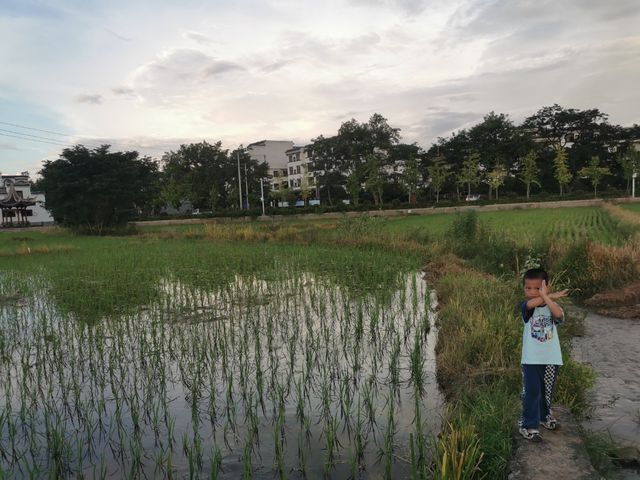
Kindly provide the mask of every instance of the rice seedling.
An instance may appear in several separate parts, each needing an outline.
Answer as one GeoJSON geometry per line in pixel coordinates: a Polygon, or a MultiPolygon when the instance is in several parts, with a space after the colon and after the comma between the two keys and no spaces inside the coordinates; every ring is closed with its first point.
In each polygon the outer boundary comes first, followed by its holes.
{"type": "MultiPolygon", "coordinates": [[[[0,470],[10,476],[53,477],[83,477],[248,478],[264,475],[286,478],[296,472],[311,479],[323,474],[345,476],[365,469],[390,471],[400,479],[409,475],[410,466],[394,461],[397,449],[408,450],[408,438],[398,430],[400,420],[409,425],[414,417],[418,352],[427,352],[428,289],[417,273],[418,258],[378,250],[266,245],[236,245],[197,240],[104,239],[78,240],[78,248],[61,255],[11,257],[10,269],[0,272],[0,299],[20,290],[20,301],[0,303],[0,398],[5,407],[0,413],[0,470]],[[385,461],[376,462],[381,444],[385,461]]],[[[439,395],[425,386],[418,396],[439,395]]]]}

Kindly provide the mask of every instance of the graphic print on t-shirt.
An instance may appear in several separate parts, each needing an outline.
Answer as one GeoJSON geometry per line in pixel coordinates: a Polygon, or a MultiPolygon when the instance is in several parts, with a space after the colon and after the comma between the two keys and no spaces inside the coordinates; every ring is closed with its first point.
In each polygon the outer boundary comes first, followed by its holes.
{"type": "Polygon", "coordinates": [[[533,315],[530,320],[531,332],[532,337],[540,342],[544,342],[553,338],[553,322],[551,316],[539,315],[533,315]]]}

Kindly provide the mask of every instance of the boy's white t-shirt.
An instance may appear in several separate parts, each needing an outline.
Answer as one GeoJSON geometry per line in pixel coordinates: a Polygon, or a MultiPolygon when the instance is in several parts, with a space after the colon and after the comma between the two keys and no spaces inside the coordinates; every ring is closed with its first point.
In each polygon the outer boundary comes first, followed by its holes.
{"type": "Polygon", "coordinates": [[[527,310],[526,301],[521,304],[522,318],[524,323],[523,328],[522,354],[521,361],[522,364],[545,365],[563,365],[559,339],[557,329],[550,310],[548,306],[544,305],[537,307],[532,310],[527,310]]]}

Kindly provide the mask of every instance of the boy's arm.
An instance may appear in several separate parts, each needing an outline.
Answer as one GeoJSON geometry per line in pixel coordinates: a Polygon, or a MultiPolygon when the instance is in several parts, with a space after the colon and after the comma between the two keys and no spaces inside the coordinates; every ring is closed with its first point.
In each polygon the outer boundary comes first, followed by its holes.
{"type": "Polygon", "coordinates": [[[564,318],[564,313],[562,309],[554,300],[554,298],[558,298],[566,295],[566,291],[556,293],[555,295],[548,292],[547,286],[545,281],[543,281],[540,290],[540,297],[531,300],[535,300],[539,299],[548,306],[551,313],[554,318],[564,318]]]}
{"type": "Polygon", "coordinates": [[[526,302],[526,306],[527,310],[530,310],[545,304],[545,300],[541,297],[537,297],[531,299],[526,302]]]}
{"type": "Polygon", "coordinates": [[[527,323],[531,317],[533,313],[533,308],[535,308],[536,307],[529,308],[528,303],[527,301],[523,301],[520,305],[522,322],[527,323]]]}

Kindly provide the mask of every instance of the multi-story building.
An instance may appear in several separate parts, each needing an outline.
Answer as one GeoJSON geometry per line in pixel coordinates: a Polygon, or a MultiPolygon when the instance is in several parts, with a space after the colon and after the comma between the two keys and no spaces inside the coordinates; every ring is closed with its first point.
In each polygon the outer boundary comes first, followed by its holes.
{"type": "Polygon", "coordinates": [[[285,151],[288,158],[287,168],[288,180],[288,186],[291,191],[299,191],[306,188],[316,193],[317,181],[313,168],[312,161],[307,152],[306,147],[297,146],[285,151]]]}
{"type": "Polygon", "coordinates": [[[14,223],[22,225],[29,224],[45,225],[53,223],[53,219],[50,214],[45,208],[45,194],[40,192],[31,192],[31,184],[28,171],[13,175],[3,173],[0,177],[0,205],[2,212],[2,224],[6,226],[14,223]]]}
{"type": "Polygon", "coordinates": [[[293,141],[285,141],[263,140],[248,145],[246,149],[251,158],[259,162],[266,162],[269,166],[269,174],[271,181],[271,186],[272,190],[277,190],[281,183],[286,182],[287,172],[287,156],[286,152],[294,146],[293,141]]]}

